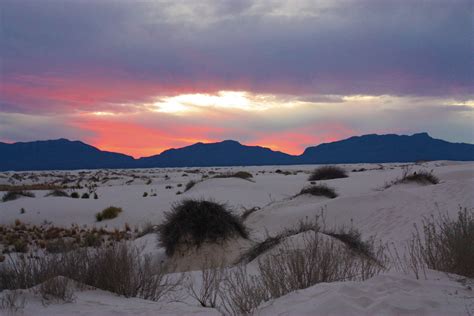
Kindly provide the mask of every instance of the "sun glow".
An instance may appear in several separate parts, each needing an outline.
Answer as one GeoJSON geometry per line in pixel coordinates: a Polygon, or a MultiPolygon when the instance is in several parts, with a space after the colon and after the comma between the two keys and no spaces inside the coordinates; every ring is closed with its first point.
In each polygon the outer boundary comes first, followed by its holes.
{"type": "Polygon", "coordinates": [[[215,94],[200,93],[194,94],[183,94],[171,97],[165,97],[154,103],[157,112],[173,113],[180,114],[178,113],[198,111],[202,108],[208,108],[208,107],[224,109],[237,109],[247,111],[263,111],[276,105],[271,102],[271,96],[263,95],[254,95],[248,92],[242,91],[220,91],[215,94]]]}

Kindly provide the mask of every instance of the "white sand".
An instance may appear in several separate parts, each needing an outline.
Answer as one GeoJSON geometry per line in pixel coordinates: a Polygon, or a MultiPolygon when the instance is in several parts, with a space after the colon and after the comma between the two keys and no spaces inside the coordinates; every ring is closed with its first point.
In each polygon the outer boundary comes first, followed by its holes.
{"type": "MultiPolygon", "coordinates": [[[[13,181],[11,177],[14,173],[0,173],[0,184],[27,184],[60,181],[66,173],[75,180],[95,176],[99,179],[98,200],[44,197],[47,191],[35,191],[36,198],[24,198],[0,204],[0,224],[10,224],[19,218],[23,223],[40,224],[45,221],[66,227],[73,223],[91,226],[122,227],[126,223],[133,227],[140,227],[148,222],[159,224],[173,203],[185,198],[208,198],[227,203],[238,215],[247,208],[262,207],[246,219],[253,240],[261,240],[268,234],[275,234],[286,228],[296,225],[301,219],[312,218],[324,209],[327,227],[334,227],[352,224],[361,231],[363,240],[375,235],[384,242],[393,243],[401,252],[415,225],[425,217],[441,212],[455,217],[460,207],[474,208],[474,163],[436,161],[412,166],[412,172],[420,169],[431,170],[442,180],[438,185],[397,185],[384,190],[378,190],[386,183],[402,175],[402,164],[383,164],[383,169],[377,164],[341,165],[347,170],[366,168],[365,172],[349,172],[348,178],[323,181],[338,191],[339,196],[334,199],[306,196],[292,197],[308,184],[308,173],[316,166],[294,166],[121,170],[88,171],[50,172],[27,172],[17,173],[26,179],[13,181]],[[201,179],[201,175],[187,171],[200,169],[202,173],[246,170],[255,175],[252,181],[237,179],[209,179],[199,183],[183,195],[176,195],[190,179],[201,179]],[[94,214],[110,205],[122,207],[124,211],[118,218],[96,223],[94,214]],[[295,176],[273,173],[277,169],[299,171],[295,176]],[[157,192],[157,197],[142,197],[143,192],[157,192]],[[20,208],[25,208],[25,214],[20,214],[20,208]],[[106,176],[115,179],[103,181],[106,176]],[[174,188],[165,189],[169,184],[174,188]],[[151,178],[152,184],[146,184],[151,178]]],[[[417,280],[413,277],[392,271],[363,282],[342,282],[317,285],[263,304],[256,314],[261,315],[466,315],[469,310],[474,315],[474,292],[445,274],[431,270],[427,280],[417,280]]],[[[176,315],[217,314],[216,310],[200,308],[196,302],[186,299],[186,303],[153,302],[137,299],[127,299],[101,291],[76,292],[76,303],[44,305],[31,297],[22,315],[176,315]]],[[[158,260],[165,260],[164,250],[157,247],[156,236],[147,235],[134,242],[144,247],[144,252],[155,255],[158,260]]]]}

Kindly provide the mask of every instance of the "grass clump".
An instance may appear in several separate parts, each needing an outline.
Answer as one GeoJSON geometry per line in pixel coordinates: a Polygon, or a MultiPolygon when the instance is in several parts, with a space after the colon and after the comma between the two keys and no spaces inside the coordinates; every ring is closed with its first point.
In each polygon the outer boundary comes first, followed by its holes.
{"type": "Polygon", "coordinates": [[[253,176],[251,173],[244,171],[237,171],[239,172],[231,173],[225,173],[213,176],[215,177],[213,178],[238,178],[246,180],[253,178],[253,176]]]}
{"type": "Polygon", "coordinates": [[[48,197],[50,196],[57,197],[69,197],[68,193],[62,190],[56,189],[51,191],[44,196],[48,197]]]}
{"type": "Polygon", "coordinates": [[[348,176],[345,170],[339,167],[335,166],[323,166],[318,168],[313,171],[308,179],[308,181],[328,180],[332,179],[343,178],[349,177],[348,176]]]}
{"type": "Polygon", "coordinates": [[[297,195],[297,196],[301,195],[308,194],[315,196],[323,196],[332,199],[338,196],[334,189],[326,185],[322,184],[318,185],[314,185],[303,188],[297,195]]]}
{"type": "Polygon", "coordinates": [[[421,171],[411,173],[411,174],[404,175],[404,177],[399,181],[404,182],[416,182],[422,184],[437,184],[439,183],[439,179],[431,172],[429,172],[425,170],[421,170],[421,171]]]}
{"type": "Polygon", "coordinates": [[[119,214],[120,213],[123,211],[122,208],[112,206],[106,208],[100,212],[96,214],[96,217],[97,221],[101,221],[103,220],[116,218],[119,214]]]}
{"type": "Polygon", "coordinates": [[[22,190],[12,190],[14,191],[9,191],[4,194],[2,198],[2,201],[5,202],[15,200],[22,197],[35,197],[35,195],[33,192],[22,190]]]}
{"type": "Polygon", "coordinates": [[[197,182],[193,180],[190,180],[185,186],[184,192],[186,192],[192,188],[193,187],[194,187],[197,182]]]}
{"type": "Polygon", "coordinates": [[[227,209],[225,205],[211,201],[201,200],[193,200],[189,199],[174,205],[170,212],[165,213],[165,221],[158,228],[161,246],[166,247],[166,253],[170,256],[174,254],[178,246],[182,245],[199,247],[205,242],[217,242],[231,237],[240,236],[244,238],[248,238],[248,233],[240,218],[227,209]]]}
{"type": "Polygon", "coordinates": [[[422,233],[417,229],[409,245],[411,262],[418,262],[431,269],[452,273],[471,278],[474,278],[474,209],[461,208],[458,212],[457,218],[452,219],[445,214],[441,214],[437,217],[426,218],[422,224],[422,233]]]}

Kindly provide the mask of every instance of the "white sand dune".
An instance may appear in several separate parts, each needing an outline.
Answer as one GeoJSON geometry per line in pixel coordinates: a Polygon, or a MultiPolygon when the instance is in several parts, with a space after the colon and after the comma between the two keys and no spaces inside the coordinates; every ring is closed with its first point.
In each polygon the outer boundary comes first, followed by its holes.
{"type": "MultiPolygon", "coordinates": [[[[260,207],[244,221],[251,231],[251,240],[263,240],[268,234],[274,235],[304,219],[311,219],[323,211],[327,228],[353,225],[360,230],[363,240],[375,235],[382,242],[392,244],[402,253],[406,242],[414,231],[414,224],[420,224],[424,218],[441,213],[455,217],[460,207],[474,208],[474,163],[436,161],[420,165],[406,164],[364,164],[342,165],[349,173],[349,178],[321,181],[336,189],[339,196],[334,199],[304,195],[293,197],[308,183],[307,176],[316,166],[292,166],[209,168],[196,168],[107,171],[31,172],[18,173],[23,179],[12,179],[13,172],[0,174],[0,184],[27,184],[57,181],[66,175],[76,181],[83,177],[82,186],[91,181],[86,178],[95,175],[98,180],[98,199],[75,199],[64,197],[43,197],[49,191],[35,191],[36,198],[22,198],[0,204],[0,224],[7,225],[18,219],[25,223],[40,225],[46,221],[61,226],[75,224],[108,228],[123,227],[126,223],[135,228],[148,223],[159,224],[174,203],[187,198],[211,199],[228,204],[238,215],[250,207],[260,207]],[[402,175],[404,165],[411,165],[411,170],[431,170],[441,179],[438,185],[401,184],[382,190],[383,185],[402,175]],[[187,192],[177,195],[191,179],[200,180],[203,174],[212,176],[212,172],[223,172],[246,170],[254,175],[252,181],[235,178],[205,178],[187,192]],[[115,219],[96,222],[95,213],[110,205],[122,207],[124,211],[115,219]],[[278,169],[292,172],[288,175],[274,172],[278,169]],[[363,172],[350,172],[365,167],[363,172]],[[144,191],[150,195],[143,197],[144,191]]],[[[429,271],[426,279],[417,280],[413,277],[393,270],[363,282],[341,282],[316,285],[265,303],[257,310],[256,315],[463,315],[474,314],[474,291],[451,276],[435,271],[429,271]]],[[[32,296],[22,315],[208,315],[219,314],[218,310],[199,307],[195,301],[184,299],[180,303],[164,301],[154,302],[138,299],[126,299],[100,290],[76,292],[77,299],[74,303],[42,305],[39,299],[32,296]]],[[[157,261],[166,260],[164,249],[158,247],[155,235],[147,235],[134,241],[147,254],[153,255],[157,261]]],[[[87,189],[78,189],[81,194],[87,189]]]]}

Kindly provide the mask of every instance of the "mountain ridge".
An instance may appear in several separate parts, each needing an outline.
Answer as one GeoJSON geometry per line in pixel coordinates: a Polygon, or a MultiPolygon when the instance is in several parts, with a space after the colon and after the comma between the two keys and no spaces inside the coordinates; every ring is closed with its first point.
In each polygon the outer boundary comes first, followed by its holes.
{"type": "Polygon", "coordinates": [[[474,161],[474,145],[466,143],[453,143],[433,138],[427,132],[410,135],[384,134],[385,135],[371,134],[354,136],[341,140],[307,147],[301,155],[292,155],[261,146],[248,146],[234,140],[225,140],[220,142],[208,143],[199,142],[185,147],[167,149],[159,154],[146,157],[136,158],[124,154],[102,150],[78,140],[69,140],[64,138],[27,142],[17,142],[11,144],[0,142],[0,171],[53,170],[116,168],[188,167],[227,166],[272,165],[348,163],[364,163],[407,162],[421,160],[447,160],[474,161]]]}

